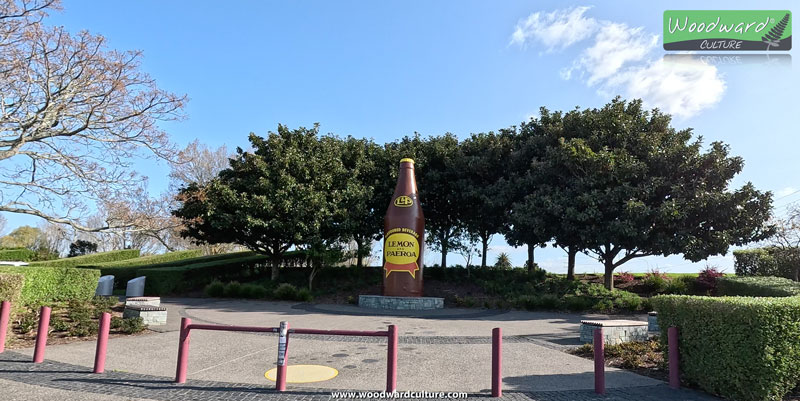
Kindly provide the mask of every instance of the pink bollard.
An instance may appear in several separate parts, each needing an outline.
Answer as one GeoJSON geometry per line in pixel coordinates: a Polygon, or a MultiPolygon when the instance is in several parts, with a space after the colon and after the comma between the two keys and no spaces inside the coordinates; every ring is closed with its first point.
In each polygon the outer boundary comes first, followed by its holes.
{"type": "Polygon", "coordinates": [[[187,372],[190,332],[191,319],[183,317],[181,320],[180,336],[179,341],[178,357],[175,382],[178,383],[185,383],[187,372]]]}
{"type": "Polygon", "coordinates": [[[502,397],[502,372],[501,374],[502,366],[502,328],[494,328],[492,331],[492,387],[491,389],[492,397],[502,397]]]}
{"type": "Polygon", "coordinates": [[[0,353],[4,352],[5,345],[8,325],[9,321],[11,305],[10,301],[3,301],[0,304],[0,353]]]}
{"type": "Polygon", "coordinates": [[[35,343],[35,347],[33,361],[35,363],[39,363],[43,362],[49,329],[50,316],[51,312],[51,308],[46,306],[41,307],[39,324],[35,343]]]}
{"type": "Polygon", "coordinates": [[[99,374],[104,372],[104,369],[106,357],[111,315],[108,313],[103,313],[100,318],[97,342],[95,360],[93,373],[99,374]]]}
{"type": "Polygon", "coordinates": [[[388,328],[387,342],[388,346],[387,353],[387,377],[386,392],[389,393],[396,391],[397,385],[397,377],[398,343],[398,331],[396,325],[390,325],[388,328]]]}
{"type": "Polygon", "coordinates": [[[595,391],[598,394],[605,394],[605,380],[604,347],[603,329],[601,327],[594,330],[593,345],[594,349],[595,391]]]}
{"type": "Polygon", "coordinates": [[[668,342],[669,364],[668,371],[669,369],[669,383],[670,387],[676,389],[680,388],[680,369],[679,364],[678,329],[677,327],[668,327],[668,342]]]}

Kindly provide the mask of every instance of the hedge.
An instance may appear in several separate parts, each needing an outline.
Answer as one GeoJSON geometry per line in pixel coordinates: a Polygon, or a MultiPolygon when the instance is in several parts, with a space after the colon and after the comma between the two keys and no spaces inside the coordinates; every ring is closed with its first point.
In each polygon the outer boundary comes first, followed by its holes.
{"type": "Polygon", "coordinates": [[[127,249],[125,250],[119,250],[97,253],[74,257],[54,260],[30,263],[30,266],[63,267],[76,267],[80,265],[84,265],[125,260],[139,257],[140,253],[139,249],[127,249]]]}
{"type": "Polygon", "coordinates": [[[800,295],[800,283],[781,277],[722,277],[717,279],[717,290],[719,295],[736,296],[777,297],[784,297],[800,295]]]}
{"type": "Polygon", "coordinates": [[[252,251],[243,251],[239,252],[236,252],[205,256],[189,257],[184,259],[168,262],[158,263],[154,263],[143,266],[139,268],[149,268],[172,267],[184,266],[211,262],[216,261],[234,259],[258,255],[258,254],[252,251]]]}
{"type": "Polygon", "coordinates": [[[166,254],[150,255],[136,258],[100,263],[78,265],[77,268],[99,269],[102,275],[115,275],[115,288],[125,288],[128,280],[135,278],[138,270],[144,268],[160,263],[167,264],[201,255],[203,250],[196,249],[164,253],[166,254]]]}
{"type": "Polygon", "coordinates": [[[666,295],[654,297],[652,302],[657,312],[662,341],[666,341],[668,327],[673,326],[679,327],[680,368],[684,380],[701,388],[708,392],[728,399],[745,401],[756,400],[779,400],[800,383],[800,297],[768,298],[738,297],[706,297],[666,295]]]}
{"type": "Polygon", "coordinates": [[[790,278],[794,278],[794,267],[795,262],[798,258],[799,249],[786,249],[771,247],[766,247],[747,250],[734,251],[733,254],[735,259],[734,266],[736,275],[741,276],[772,276],[790,278]]]}
{"type": "Polygon", "coordinates": [[[12,273],[0,273],[0,301],[11,301],[12,307],[17,306],[21,296],[21,292],[24,281],[24,277],[22,274],[12,273]]]}
{"type": "Polygon", "coordinates": [[[24,281],[21,294],[21,303],[25,305],[40,305],[54,302],[74,300],[88,300],[94,296],[100,274],[99,270],[58,267],[28,266],[0,266],[0,273],[14,273],[24,275],[24,281]]]}
{"type": "Polygon", "coordinates": [[[145,291],[146,295],[162,295],[178,293],[200,288],[214,280],[223,280],[238,279],[242,277],[245,270],[254,270],[259,266],[268,263],[268,257],[263,255],[253,255],[240,258],[219,260],[185,266],[164,267],[156,268],[139,269],[136,276],[146,276],[145,291]]]}
{"type": "Polygon", "coordinates": [[[11,249],[0,249],[0,260],[5,261],[16,261],[29,262],[33,260],[36,256],[36,252],[27,248],[15,248],[11,249]]]}

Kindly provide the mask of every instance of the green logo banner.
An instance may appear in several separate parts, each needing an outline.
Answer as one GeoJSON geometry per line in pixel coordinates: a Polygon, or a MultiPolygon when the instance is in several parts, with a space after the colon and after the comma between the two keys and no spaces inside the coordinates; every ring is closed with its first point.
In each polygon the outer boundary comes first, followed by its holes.
{"type": "Polygon", "coordinates": [[[791,25],[792,15],[790,10],[665,10],[663,17],[663,46],[665,50],[720,51],[786,51],[791,50],[792,29],[791,25]]]}

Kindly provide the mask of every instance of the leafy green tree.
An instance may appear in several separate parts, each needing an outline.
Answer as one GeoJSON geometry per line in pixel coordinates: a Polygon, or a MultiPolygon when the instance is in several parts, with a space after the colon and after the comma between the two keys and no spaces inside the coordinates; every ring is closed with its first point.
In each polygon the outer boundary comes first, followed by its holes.
{"type": "MultiPolygon", "coordinates": [[[[613,289],[613,270],[636,257],[679,254],[692,261],[698,261],[713,255],[726,253],[731,245],[740,245],[765,238],[772,234],[772,227],[766,223],[770,215],[772,193],[757,191],[750,182],[735,190],[729,190],[730,180],[743,169],[743,159],[729,155],[728,146],[720,142],[712,142],[706,151],[702,152],[702,138],[692,139],[692,129],[676,130],[670,126],[671,117],[656,110],[645,111],[640,100],[628,102],[617,98],[600,109],[574,110],[563,115],[563,131],[554,130],[546,135],[559,138],[546,151],[548,171],[561,171],[562,175],[548,179],[562,182],[559,198],[551,195],[550,201],[567,202],[561,214],[567,223],[576,225],[569,236],[580,240],[580,246],[604,264],[606,288],[613,289]]],[[[554,116],[543,109],[541,121],[554,116]]]]}
{"type": "Polygon", "coordinates": [[[29,226],[21,226],[13,230],[8,234],[0,238],[0,248],[27,248],[32,250],[36,249],[42,235],[41,230],[35,227],[29,226]]]}
{"type": "Polygon", "coordinates": [[[342,147],[341,156],[346,173],[343,199],[340,205],[346,212],[343,217],[342,229],[343,235],[348,236],[356,243],[356,249],[357,267],[363,267],[363,258],[369,256],[372,242],[380,240],[383,232],[383,219],[392,196],[393,186],[387,166],[387,162],[384,148],[370,140],[349,137],[340,143],[342,147]]]}
{"type": "Polygon", "coordinates": [[[85,240],[77,240],[69,245],[69,250],[68,257],[72,257],[85,255],[97,252],[98,245],[93,242],[85,240]]]}
{"type": "Polygon", "coordinates": [[[509,192],[510,187],[507,171],[503,166],[507,163],[512,151],[513,139],[509,132],[473,134],[470,138],[461,143],[461,153],[456,173],[460,177],[457,182],[458,191],[456,195],[461,203],[459,218],[468,232],[479,238],[481,243],[481,267],[485,269],[489,242],[494,234],[502,233],[508,226],[509,192]]]}
{"type": "Polygon", "coordinates": [[[465,238],[466,232],[464,223],[461,214],[464,206],[462,200],[462,190],[459,186],[461,149],[457,138],[451,134],[435,137],[430,137],[423,145],[422,152],[424,156],[423,162],[418,170],[419,191],[426,222],[426,228],[429,233],[427,242],[431,244],[433,249],[441,252],[441,266],[446,269],[448,252],[457,251],[465,238]]]}
{"type": "Polygon", "coordinates": [[[271,279],[277,279],[281,260],[285,252],[293,246],[305,244],[319,233],[328,216],[335,214],[336,193],[333,189],[343,170],[341,158],[331,152],[331,146],[322,146],[318,136],[318,125],[311,129],[301,128],[292,131],[280,124],[276,133],[271,132],[266,138],[250,134],[252,152],[239,149],[230,162],[230,167],[220,172],[218,177],[205,185],[191,184],[180,191],[179,200],[183,204],[172,213],[183,220],[185,227],[181,235],[205,243],[238,243],[254,251],[270,256],[272,263],[271,279]]]}
{"type": "Polygon", "coordinates": [[[497,258],[494,266],[497,268],[505,269],[509,269],[513,267],[509,257],[507,253],[500,253],[497,258]]]}

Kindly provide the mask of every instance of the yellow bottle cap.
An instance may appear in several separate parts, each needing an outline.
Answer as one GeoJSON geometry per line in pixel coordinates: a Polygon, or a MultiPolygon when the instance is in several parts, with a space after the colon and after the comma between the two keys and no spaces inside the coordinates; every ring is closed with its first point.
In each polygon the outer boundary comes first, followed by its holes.
{"type": "Polygon", "coordinates": [[[414,160],[410,158],[404,158],[400,160],[401,163],[406,162],[408,162],[414,164],[414,160]]]}

